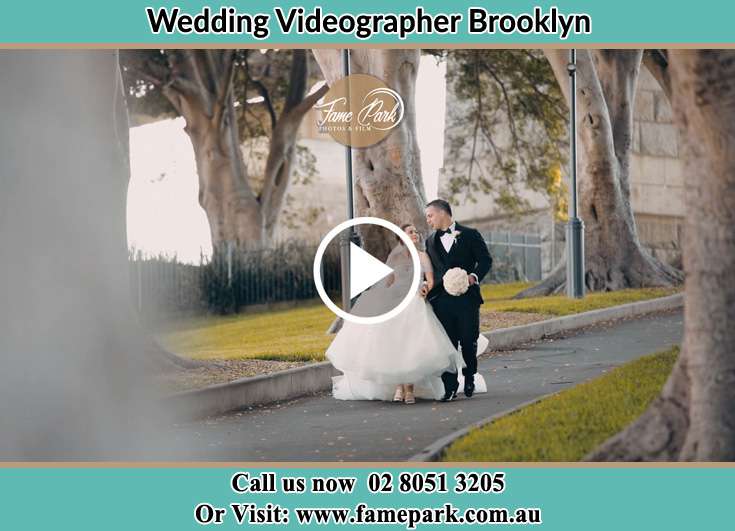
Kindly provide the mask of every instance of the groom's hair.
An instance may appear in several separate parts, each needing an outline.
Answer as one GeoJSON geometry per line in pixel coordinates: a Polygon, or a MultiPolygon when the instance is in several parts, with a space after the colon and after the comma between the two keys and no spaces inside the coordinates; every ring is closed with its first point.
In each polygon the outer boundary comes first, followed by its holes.
{"type": "Polygon", "coordinates": [[[450,204],[446,200],[440,199],[436,199],[429,202],[426,206],[427,208],[432,206],[439,209],[444,210],[450,216],[452,216],[452,210],[450,204]]]}

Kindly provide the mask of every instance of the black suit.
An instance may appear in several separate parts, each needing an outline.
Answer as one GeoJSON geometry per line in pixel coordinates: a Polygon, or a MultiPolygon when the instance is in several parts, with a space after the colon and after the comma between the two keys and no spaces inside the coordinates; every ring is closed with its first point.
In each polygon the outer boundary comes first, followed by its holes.
{"type": "MultiPolygon", "coordinates": [[[[455,230],[459,232],[448,253],[445,249],[437,232],[432,233],[426,240],[426,250],[431,260],[435,279],[435,284],[427,297],[455,348],[460,343],[466,367],[462,370],[468,382],[477,371],[477,338],[479,334],[479,307],[483,302],[479,284],[471,285],[465,294],[458,296],[449,295],[444,288],[442,280],[445,273],[450,269],[458,267],[476,275],[479,283],[490,270],[493,261],[483,238],[477,230],[455,223],[455,230]]],[[[444,373],[441,378],[448,389],[456,388],[458,376],[454,373],[444,373]]]]}

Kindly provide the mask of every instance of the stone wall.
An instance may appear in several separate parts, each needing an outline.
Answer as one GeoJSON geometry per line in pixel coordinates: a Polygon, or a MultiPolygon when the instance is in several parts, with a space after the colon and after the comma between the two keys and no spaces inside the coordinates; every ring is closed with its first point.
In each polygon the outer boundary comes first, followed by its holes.
{"type": "Polygon", "coordinates": [[[635,215],[641,241],[658,257],[680,267],[680,252],[684,210],[683,164],[679,157],[678,132],[674,124],[671,108],[662,89],[647,69],[642,68],[636,96],[633,144],[633,155],[631,163],[631,202],[635,215]]]}

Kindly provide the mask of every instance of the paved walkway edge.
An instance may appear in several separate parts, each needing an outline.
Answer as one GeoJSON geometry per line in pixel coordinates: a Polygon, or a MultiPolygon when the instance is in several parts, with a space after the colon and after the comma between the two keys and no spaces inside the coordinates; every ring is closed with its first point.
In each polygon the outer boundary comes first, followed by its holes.
{"type": "MultiPolygon", "coordinates": [[[[177,418],[194,419],[217,415],[248,407],[292,399],[327,390],[331,387],[331,377],[340,373],[328,362],[321,362],[270,374],[245,378],[196,390],[178,393],[165,399],[177,418]]],[[[683,307],[683,294],[676,295],[621,305],[484,333],[490,342],[489,349],[502,350],[553,335],[612,320],[632,317],[683,307]]]]}
{"type": "Polygon", "coordinates": [[[491,423],[500,418],[536,403],[543,399],[547,398],[560,392],[556,391],[533,399],[520,404],[514,407],[498,413],[484,419],[477,421],[466,427],[451,433],[439,439],[407,460],[411,462],[432,462],[439,461],[443,456],[447,448],[456,441],[470,433],[473,430],[484,426],[491,423]]]}
{"type": "Polygon", "coordinates": [[[177,393],[165,399],[176,419],[195,419],[217,415],[252,406],[266,404],[295,398],[323,391],[331,387],[331,377],[340,373],[328,362],[321,362],[273,373],[240,379],[230,382],[211,386],[196,390],[177,393]]]}
{"type": "Polygon", "coordinates": [[[631,303],[591,311],[498,330],[483,334],[490,340],[489,349],[494,350],[502,350],[546,337],[596,324],[610,320],[615,320],[634,317],[650,313],[678,308],[683,306],[683,293],[669,296],[631,303]]]}

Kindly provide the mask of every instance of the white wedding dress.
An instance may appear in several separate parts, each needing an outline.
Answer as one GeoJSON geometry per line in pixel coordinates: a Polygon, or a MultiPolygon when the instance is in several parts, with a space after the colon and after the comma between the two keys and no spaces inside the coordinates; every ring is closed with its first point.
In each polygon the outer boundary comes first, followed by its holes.
{"type": "MultiPolygon", "coordinates": [[[[416,293],[410,303],[400,314],[384,322],[370,325],[345,322],[326,352],[327,359],[344,374],[333,377],[333,397],[343,400],[391,400],[398,384],[414,384],[414,393],[417,398],[438,399],[444,395],[444,387],[440,377],[444,371],[459,372],[459,393],[463,388],[461,369],[465,366],[461,354],[452,344],[429,303],[416,293]]],[[[407,250],[399,245],[391,253],[386,263],[395,273],[362,294],[352,309],[352,313],[363,315],[374,315],[396,306],[406,294],[412,279],[412,263],[407,250]]],[[[487,392],[487,386],[479,372],[475,377],[475,393],[487,392]]],[[[431,271],[430,258],[424,253],[420,253],[422,272],[431,271]]],[[[489,341],[480,333],[477,354],[484,352],[489,341]]]]}

